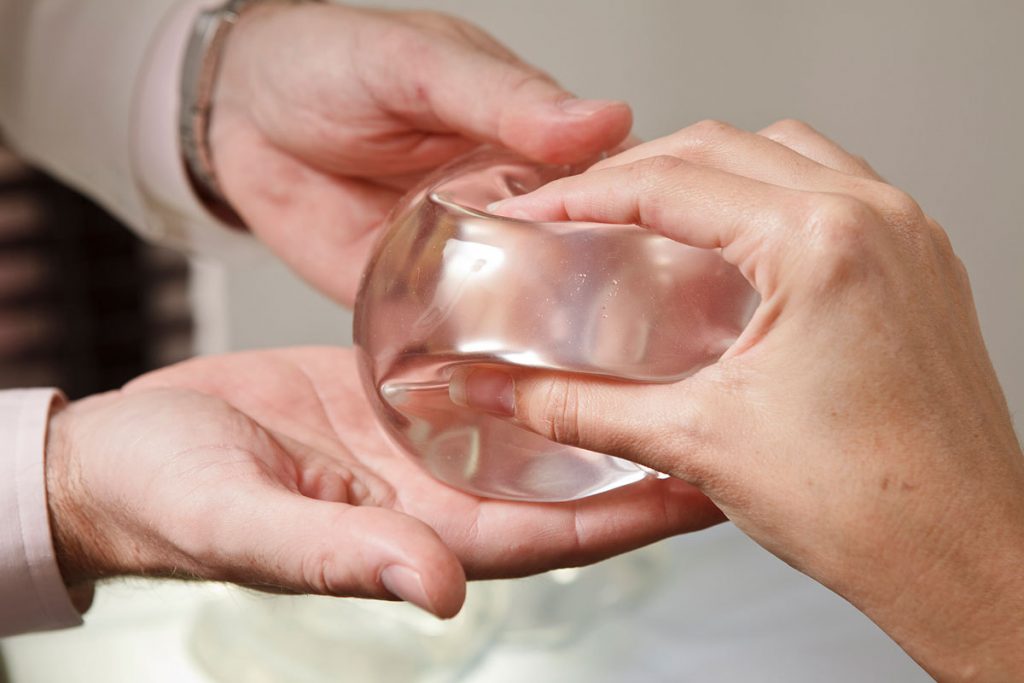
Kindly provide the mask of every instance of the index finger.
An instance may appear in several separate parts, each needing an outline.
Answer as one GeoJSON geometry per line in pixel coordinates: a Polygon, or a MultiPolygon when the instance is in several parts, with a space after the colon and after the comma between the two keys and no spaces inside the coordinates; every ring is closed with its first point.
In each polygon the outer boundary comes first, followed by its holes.
{"type": "Polygon", "coordinates": [[[812,193],[781,187],[668,156],[656,156],[626,165],[592,171],[552,182],[531,193],[499,202],[490,207],[491,212],[514,218],[536,221],[581,221],[639,225],[677,241],[701,248],[722,248],[725,259],[737,267],[760,290],[751,256],[792,232],[786,228],[803,222],[812,193]]]}

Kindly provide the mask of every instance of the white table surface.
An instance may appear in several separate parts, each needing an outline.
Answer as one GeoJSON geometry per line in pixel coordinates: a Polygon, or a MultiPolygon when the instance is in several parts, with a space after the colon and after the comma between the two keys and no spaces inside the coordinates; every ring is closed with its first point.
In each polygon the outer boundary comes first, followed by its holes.
{"type": "MultiPolygon", "coordinates": [[[[773,681],[798,682],[925,681],[932,680],[868,620],[835,595],[769,555],[728,525],[669,541],[673,577],[642,605],[608,613],[571,644],[555,649],[532,649],[511,645],[498,645],[464,678],[465,683],[617,683],[623,681],[773,681]]],[[[11,683],[213,683],[192,660],[184,644],[199,606],[229,590],[222,587],[165,582],[130,581],[103,587],[84,627],[56,633],[19,636],[2,643],[11,683]]]]}

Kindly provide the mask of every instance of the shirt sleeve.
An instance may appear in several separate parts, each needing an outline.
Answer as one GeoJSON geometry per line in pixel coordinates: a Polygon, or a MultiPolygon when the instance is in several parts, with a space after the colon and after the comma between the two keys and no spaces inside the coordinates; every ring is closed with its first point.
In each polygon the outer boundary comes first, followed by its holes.
{"type": "Polygon", "coordinates": [[[64,398],[54,389],[0,390],[0,637],[29,632],[62,628],[81,624],[81,616],[74,606],[59,570],[52,541],[46,495],[44,458],[47,428],[51,406],[64,398]]]}
{"type": "Polygon", "coordinates": [[[20,156],[88,195],[147,239],[192,251],[229,254],[255,241],[216,219],[196,197],[188,181],[181,156],[177,124],[181,68],[193,23],[203,9],[221,4],[221,0],[104,0],[95,3],[78,0],[0,0],[0,128],[6,141],[20,156]]]}

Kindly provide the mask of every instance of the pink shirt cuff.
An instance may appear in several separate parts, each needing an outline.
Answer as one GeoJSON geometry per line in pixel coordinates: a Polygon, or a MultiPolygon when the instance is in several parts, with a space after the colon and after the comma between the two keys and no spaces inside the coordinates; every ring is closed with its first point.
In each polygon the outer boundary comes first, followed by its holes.
{"type": "Polygon", "coordinates": [[[82,623],[81,616],[75,608],[59,571],[51,536],[46,495],[44,458],[48,420],[52,404],[65,399],[54,389],[0,390],[0,636],[74,626],[82,623]]]}

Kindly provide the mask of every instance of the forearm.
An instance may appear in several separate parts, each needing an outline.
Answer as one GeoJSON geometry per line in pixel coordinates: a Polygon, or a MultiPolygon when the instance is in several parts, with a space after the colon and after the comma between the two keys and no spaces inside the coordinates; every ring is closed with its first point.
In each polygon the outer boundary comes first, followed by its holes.
{"type": "MultiPolygon", "coordinates": [[[[961,574],[952,569],[942,582],[922,582],[889,608],[877,610],[877,622],[939,681],[1024,681],[1024,571],[1024,541],[1018,538],[1012,541],[1013,545],[978,554],[961,574]]],[[[1001,542],[1011,542],[1004,533],[1001,542]]]]}
{"type": "Polygon", "coordinates": [[[1020,473],[1017,486],[994,492],[971,510],[971,524],[939,515],[915,525],[920,537],[911,543],[893,537],[890,543],[879,542],[872,561],[846,563],[842,579],[833,585],[871,618],[939,681],[1024,681],[1024,472],[1020,473]]]}

